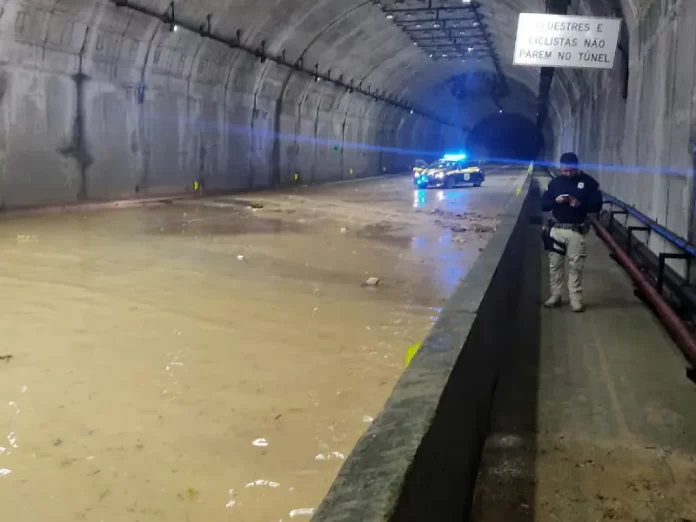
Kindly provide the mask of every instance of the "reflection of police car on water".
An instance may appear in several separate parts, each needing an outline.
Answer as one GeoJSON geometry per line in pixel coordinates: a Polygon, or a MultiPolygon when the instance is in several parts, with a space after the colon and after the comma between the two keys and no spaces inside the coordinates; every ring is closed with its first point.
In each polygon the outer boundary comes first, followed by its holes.
{"type": "Polygon", "coordinates": [[[457,155],[447,155],[427,166],[420,165],[416,162],[416,166],[413,170],[413,175],[414,185],[418,188],[438,187],[447,188],[453,188],[459,185],[469,184],[479,188],[485,179],[485,174],[481,166],[481,161],[469,160],[465,154],[459,154],[457,155]]]}

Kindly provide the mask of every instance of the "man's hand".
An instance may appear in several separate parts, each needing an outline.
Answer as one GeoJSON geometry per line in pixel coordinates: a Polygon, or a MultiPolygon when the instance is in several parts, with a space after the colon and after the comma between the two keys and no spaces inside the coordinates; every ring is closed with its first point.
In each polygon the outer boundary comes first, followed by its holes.
{"type": "Polygon", "coordinates": [[[569,196],[565,195],[559,195],[555,200],[556,203],[559,204],[564,204],[568,202],[569,198],[569,196]]]}
{"type": "Polygon", "coordinates": [[[574,197],[570,197],[570,203],[571,207],[577,208],[578,207],[581,205],[581,202],[575,198],[574,197]]]}

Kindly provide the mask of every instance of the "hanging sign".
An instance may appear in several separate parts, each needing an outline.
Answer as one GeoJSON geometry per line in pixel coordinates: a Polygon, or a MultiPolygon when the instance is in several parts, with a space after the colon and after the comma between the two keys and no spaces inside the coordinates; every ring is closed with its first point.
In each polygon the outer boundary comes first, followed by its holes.
{"type": "Polygon", "coordinates": [[[621,24],[621,20],[617,18],[603,18],[530,13],[521,13],[519,19],[513,64],[522,66],[607,69],[613,68],[621,24]]]}

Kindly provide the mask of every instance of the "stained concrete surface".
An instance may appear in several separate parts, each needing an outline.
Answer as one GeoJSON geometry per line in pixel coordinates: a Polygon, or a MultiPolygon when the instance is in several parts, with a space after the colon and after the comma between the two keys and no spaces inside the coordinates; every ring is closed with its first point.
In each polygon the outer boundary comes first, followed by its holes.
{"type": "Polygon", "coordinates": [[[177,202],[115,211],[6,216],[0,224],[3,297],[0,307],[0,325],[3,335],[0,355],[12,355],[10,362],[0,362],[0,501],[5,515],[19,522],[39,520],[230,520],[263,521],[301,518],[321,500],[345,456],[380,408],[403,369],[407,347],[425,337],[441,306],[486,243],[523,173],[492,173],[482,188],[416,191],[405,177],[279,192],[177,202]],[[377,288],[362,285],[370,276],[382,278],[377,288]]]}
{"type": "Polygon", "coordinates": [[[477,522],[553,521],[690,522],[696,519],[696,420],[693,411],[696,389],[685,377],[685,362],[653,314],[633,294],[633,287],[626,273],[609,258],[607,248],[593,234],[590,238],[585,287],[588,308],[585,314],[573,314],[568,308],[541,310],[541,301],[547,294],[547,258],[540,255],[539,245],[529,245],[526,255],[538,258],[543,278],[522,279],[529,307],[516,325],[524,342],[510,348],[510,356],[499,381],[491,433],[488,439],[478,485],[473,519],[477,522]]]}

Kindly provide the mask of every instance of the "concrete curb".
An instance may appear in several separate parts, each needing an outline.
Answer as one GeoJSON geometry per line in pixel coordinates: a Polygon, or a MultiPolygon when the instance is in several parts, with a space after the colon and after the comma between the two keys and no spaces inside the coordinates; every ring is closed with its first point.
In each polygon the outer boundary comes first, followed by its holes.
{"type": "Polygon", "coordinates": [[[488,428],[492,397],[501,360],[507,347],[514,344],[514,333],[503,327],[520,311],[521,285],[515,283],[525,269],[519,254],[524,241],[532,240],[527,218],[539,198],[531,176],[526,176],[522,190],[510,203],[493,237],[467,276],[446,304],[440,317],[413,360],[396,385],[383,410],[354,448],[313,518],[314,522],[455,521],[465,520],[470,510],[482,448],[488,428]]]}

